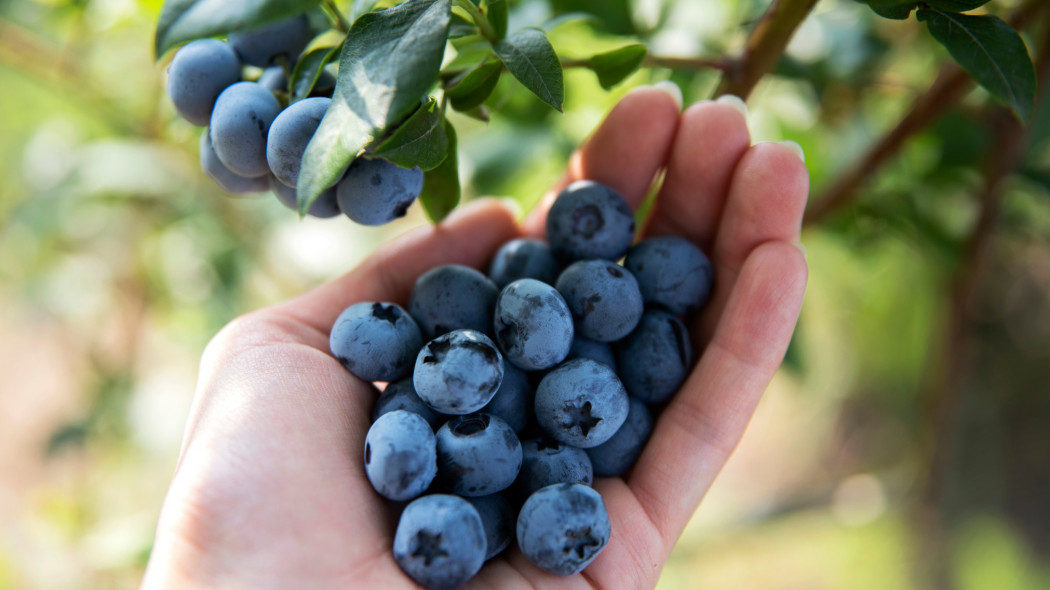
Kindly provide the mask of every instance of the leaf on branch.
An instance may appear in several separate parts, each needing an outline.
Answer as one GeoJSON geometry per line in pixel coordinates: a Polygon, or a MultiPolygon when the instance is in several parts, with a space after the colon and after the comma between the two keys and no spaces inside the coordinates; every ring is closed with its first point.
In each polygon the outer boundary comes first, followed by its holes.
{"type": "Polygon", "coordinates": [[[420,167],[424,171],[437,167],[445,158],[448,148],[448,140],[443,124],[443,117],[435,99],[431,98],[424,104],[375,149],[373,156],[384,158],[404,168],[420,167]]]}
{"type": "Polygon", "coordinates": [[[505,38],[507,33],[509,17],[509,8],[507,0],[488,0],[485,5],[485,13],[496,34],[496,39],[501,40],[505,38]]]}
{"type": "Polygon", "coordinates": [[[947,12],[960,13],[976,9],[988,3],[991,0],[925,0],[928,5],[932,8],[942,10],[947,12]]]}
{"type": "Polygon", "coordinates": [[[461,192],[458,171],[457,144],[456,134],[452,125],[445,119],[442,124],[447,138],[447,155],[437,167],[425,172],[423,188],[419,198],[428,216],[434,223],[438,223],[446,217],[459,203],[461,192]]]}
{"type": "Polygon", "coordinates": [[[370,143],[419,107],[420,98],[436,81],[443,55],[450,18],[450,0],[409,0],[394,7],[365,14],[352,25],[343,46],[337,83],[331,103],[304,155],[297,189],[300,213],[307,211],[316,198],[338,181],[349,165],[370,143]]]}
{"type": "Polygon", "coordinates": [[[373,11],[380,0],[356,0],[352,3],[351,10],[351,23],[355,21],[363,15],[373,11]]]}
{"type": "Polygon", "coordinates": [[[167,0],[161,10],[155,35],[155,56],[158,60],[165,52],[179,44],[201,38],[219,36],[292,17],[320,3],[320,0],[240,0],[235,2],[228,0],[167,0]]]}
{"type": "Polygon", "coordinates": [[[906,20],[910,17],[911,13],[918,5],[918,1],[902,2],[899,0],[856,0],[854,1],[866,3],[873,12],[885,18],[897,20],[906,20]]]}
{"type": "Polygon", "coordinates": [[[562,25],[578,22],[584,22],[593,25],[601,22],[599,18],[592,14],[584,12],[568,12],[549,19],[540,26],[548,34],[562,25]]]}
{"type": "Polygon", "coordinates": [[[636,71],[641,65],[647,53],[646,46],[639,44],[632,44],[604,53],[595,55],[587,60],[588,67],[595,72],[602,88],[608,90],[636,71]]]}
{"type": "Polygon", "coordinates": [[[946,48],[953,58],[979,84],[1010,107],[1020,120],[1027,121],[1030,117],[1034,107],[1036,83],[1034,67],[1025,45],[1017,31],[997,17],[989,15],[978,16],[948,13],[933,9],[920,9],[917,13],[918,20],[926,23],[931,35],[946,48]]]}
{"type": "Polygon", "coordinates": [[[312,50],[298,60],[292,73],[290,104],[309,96],[321,75],[326,65],[336,58],[340,50],[340,46],[320,47],[312,50]]]}
{"type": "Polygon", "coordinates": [[[452,106],[459,111],[467,111],[480,105],[491,95],[499,80],[504,65],[498,61],[487,61],[479,64],[467,72],[446,91],[446,95],[451,99],[452,106]]]}
{"type": "Polygon", "coordinates": [[[542,100],[560,112],[564,101],[562,70],[559,59],[543,31],[535,28],[526,28],[520,30],[494,46],[495,51],[512,75],[542,100]]]}

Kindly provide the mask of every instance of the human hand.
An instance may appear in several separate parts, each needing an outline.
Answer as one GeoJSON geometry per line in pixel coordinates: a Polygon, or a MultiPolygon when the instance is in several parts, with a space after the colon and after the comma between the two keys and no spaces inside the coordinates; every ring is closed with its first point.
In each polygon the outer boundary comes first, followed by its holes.
{"type": "Polygon", "coordinates": [[[711,301],[690,327],[700,358],[681,389],[661,414],[644,452],[626,478],[597,478],[594,484],[606,503],[614,531],[608,545],[580,576],[560,577],[541,571],[514,548],[490,560],[467,588],[652,588],[678,536],[741,437],[761,395],[783,357],[799,312],[807,275],[805,260],[796,245],[809,185],[805,166],[789,148],[774,144],[751,145],[743,116],[725,104],[703,101],[681,112],[667,93],[651,88],[638,90],[626,96],[572,160],[566,176],[521,227],[497,202],[481,201],[464,206],[442,224],[414,232],[387,245],[352,272],[295,299],[237,318],[212,340],[202,358],[198,387],[177,468],[161,516],[143,588],[417,588],[395,563],[391,549],[398,511],[373,491],[365,475],[362,452],[376,390],[348,373],[329,352],[328,332],[338,314],[350,304],[367,300],[405,303],[417,276],[437,265],[455,263],[482,268],[501,243],[522,234],[543,236],[545,212],[554,194],[573,180],[585,178],[611,185],[637,207],[662,168],[667,171],[645,235],[673,233],[692,239],[711,257],[717,282],[711,301]]]}

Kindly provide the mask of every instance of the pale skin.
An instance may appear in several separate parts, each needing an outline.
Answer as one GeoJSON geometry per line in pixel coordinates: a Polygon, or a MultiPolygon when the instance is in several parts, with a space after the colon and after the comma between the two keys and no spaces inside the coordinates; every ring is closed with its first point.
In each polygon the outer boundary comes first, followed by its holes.
{"type": "Polygon", "coordinates": [[[796,246],[809,186],[805,165],[789,147],[769,143],[752,145],[743,115],[725,104],[703,101],[681,111],[667,92],[645,87],[626,96],[574,156],[564,177],[522,225],[497,201],[483,200],[463,206],[442,224],[414,231],[388,244],[350,273],[292,300],[239,317],[215,336],[203,355],[197,389],[175,475],[165,501],[143,588],[244,588],[417,588],[395,563],[391,550],[397,510],[372,490],[365,476],[362,451],[376,389],[350,375],[328,352],[328,331],[341,310],[358,301],[406,302],[416,276],[435,266],[452,262],[483,269],[499,244],[523,234],[542,237],[544,214],[555,192],[573,180],[586,178],[612,185],[637,207],[661,169],[667,171],[645,234],[675,233],[690,238],[710,255],[718,279],[711,302],[691,326],[699,358],[685,384],[659,419],[645,451],[627,478],[599,478],[595,483],[607,505],[614,532],[608,546],[582,574],[562,578],[541,571],[515,549],[490,560],[466,587],[499,589],[564,588],[652,589],[676,540],[741,437],[762,394],[783,357],[798,317],[807,278],[805,258],[796,246]]]}

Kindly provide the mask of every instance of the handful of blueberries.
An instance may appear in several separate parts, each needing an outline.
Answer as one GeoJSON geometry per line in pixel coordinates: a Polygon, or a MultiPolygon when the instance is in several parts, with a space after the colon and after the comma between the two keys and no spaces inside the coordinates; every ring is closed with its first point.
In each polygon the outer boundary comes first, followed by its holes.
{"type": "Polygon", "coordinates": [[[536,566],[560,576],[581,572],[610,540],[611,524],[601,496],[590,487],[594,477],[624,476],[639,456],[654,426],[654,412],[674,394],[689,373],[693,360],[689,334],[681,318],[699,311],[710,295],[714,273],[707,257],[692,243],[676,236],[651,237],[632,246],[635,226],[632,211],[619,192],[596,182],[578,181],[559,194],[547,217],[547,242],[526,238],[509,241],[497,251],[487,275],[466,266],[445,265],[419,276],[406,309],[391,302],[360,302],[345,309],[329,334],[332,353],[350,372],[365,381],[390,383],[377,400],[363,453],[367,477],[380,495],[396,502],[409,502],[402,511],[393,542],[394,559],[409,576],[429,589],[451,589],[464,583],[513,542],[536,566]]]}
{"type": "MultiPolygon", "coordinates": [[[[209,127],[200,138],[200,160],[203,171],[226,192],[238,194],[272,191],[285,206],[297,210],[297,186],[303,154],[328,109],[336,78],[325,69],[316,77],[310,96],[285,105],[289,97],[289,73],[316,32],[305,14],[260,28],[231,34],[227,42],[216,39],[200,39],[184,45],[174,56],[169,69],[168,93],[178,113],[192,124],[209,127]],[[242,81],[244,65],[264,69],[255,81],[242,81]]],[[[385,160],[359,157],[352,163],[340,181],[315,200],[307,214],[325,219],[342,213],[362,225],[381,225],[403,216],[422,191],[424,173],[419,168],[405,169],[385,160]]]]}

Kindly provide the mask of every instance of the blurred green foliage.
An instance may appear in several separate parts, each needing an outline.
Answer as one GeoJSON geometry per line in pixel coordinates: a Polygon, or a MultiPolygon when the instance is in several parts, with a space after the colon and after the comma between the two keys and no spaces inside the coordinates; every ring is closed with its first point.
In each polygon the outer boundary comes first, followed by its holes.
{"type": "MultiPolygon", "coordinates": [[[[0,584],[0,588],[136,588],[149,552],[157,513],[175,461],[201,352],[212,335],[237,314],[292,296],[353,266],[383,241],[427,222],[420,206],[390,228],[362,228],[342,219],[300,221],[272,197],[226,198],[203,176],[197,163],[198,130],[177,119],[164,93],[166,63],[154,64],[150,47],[161,0],[0,0],[0,375],[0,584]]],[[[803,233],[812,274],[807,299],[786,369],[775,379],[744,443],[678,545],[661,583],[661,588],[926,588],[931,529],[952,588],[1050,588],[1049,424],[1050,287],[1050,107],[1037,107],[1019,170],[1005,177],[998,215],[966,315],[968,345],[956,361],[944,358],[959,277],[974,261],[968,250],[983,205],[985,168],[994,156],[1002,106],[977,89],[910,140],[840,210],[803,233]],[[928,393],[951,370],[948,409],[938,413],[928,393]],[[927,498],[932,472],[940,492],[927,498]]],[[[948,57],[918,21],[886,21],[852,0],[821,0],[798,32],[776,71],[759,84],[749,102],[754,140],[793,139],[805,148],[815,198],[905,114],[948,57]]],[[[560,175],[569,156],[620,97],[638,85],[673,79],[691,102],[708,98],[719,81],[715,70],[644,68],[607,92],[591,71],[567,69],[563,116],[504,76],[495,90],[491,123],[455,115],[465,199],[494,194],[511,198],[528,210],[560,175]]],[[[640,40],[653,55],[696,58],[733,55],[770,2],[724,0],[607,2],[522,0],[512,3],[509,31],[568,12],[590,11],[601,19],[567,21],[549,34],[558,55],[575,59],[640,40]]],[[[1047,29],[1043,23],[1023,29],[1030,51],[1047,29]]],[[[995,0],[985,8],[1003,15],[1017,3],[995,0]]]]}

